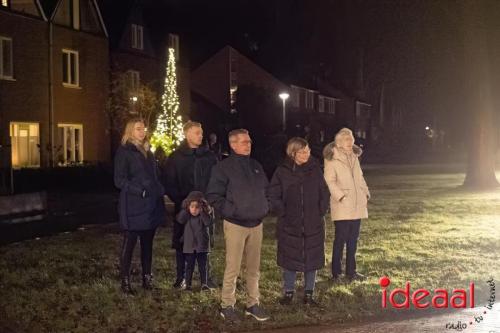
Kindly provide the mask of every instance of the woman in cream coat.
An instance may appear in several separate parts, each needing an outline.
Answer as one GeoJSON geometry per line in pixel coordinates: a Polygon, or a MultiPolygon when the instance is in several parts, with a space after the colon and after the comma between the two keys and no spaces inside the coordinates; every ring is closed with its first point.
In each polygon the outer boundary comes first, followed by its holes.
{"type": "Polygon", "coordinates": [[[335,237],[333,246],[332,265],[332,276],[334,281],[338,281],[341,274],[341,261],[343,256],[344,244],[347,248],[346,255],[346,275],[349,280],[365,280],[364,276],[356,271],[356,252],[361,220],[368,217],[367,204],[370,194],[362,172],[358,158],[362,152],[361,148],[355,145],[352,131],[344,127],[335,135],[335,141],[327,145],[324,150],[324,175],[331,194],[330,204],[331,212],[331,217],[335,225],[335,237]]]}

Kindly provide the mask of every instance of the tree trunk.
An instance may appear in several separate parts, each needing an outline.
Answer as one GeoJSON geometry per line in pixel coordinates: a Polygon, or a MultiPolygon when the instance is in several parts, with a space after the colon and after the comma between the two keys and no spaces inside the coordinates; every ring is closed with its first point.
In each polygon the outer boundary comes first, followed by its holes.
{"type": "Polygon", "coordinates": [[[466,79],[466,93],[465,100],[468,113],[470,117],[469,130],[464,134],[469,144],[467,173],[464,182],[464,186],[471,188],[484,189],[499,187],[495,174],[495,153],[496,133],[494,125],[494,116],[493,103],[491,91],[490,66],[488,55],[487,33],[484,14],[483,2],[475,0],[463,0],[464,16],[464,43],[466,79]]]}

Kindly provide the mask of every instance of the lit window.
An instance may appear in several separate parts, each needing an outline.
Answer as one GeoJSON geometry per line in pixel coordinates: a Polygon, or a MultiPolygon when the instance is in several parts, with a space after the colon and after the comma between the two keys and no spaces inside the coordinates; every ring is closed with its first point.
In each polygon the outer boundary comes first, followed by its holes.
{"type": "Polygon", "coordinates": [[[39,131],[39,123],[30,123],[12,122],[10,125],[10,132],[12,151],[12,165],[14,168],[33,167],[40,167],[39,131]]]}
{"type": "Polygon", "coordinates": [[[13,79],[13,59],[12,38],[0,37],[0,79],[13,79]]]}
{"type": "Polygon", "coordinates": [[[4,7],[8,7],[9,6],[8,1],[9,0],[2,0],[1,3],[2,6],[4,7]]]}
{"type": "Polygon", "coordinates": [[[80,124],[58,124],[58,165],[65,165],[78,164],[83,162],[83,126],[80,124]]]}
{"type": "Polygon", "coordinates": [[[143,50],[144,46],[143,43],[143,27],[140,25],[132,24],[131,27],[131,46],[136,49],[143,50]]]}
{"type": "Polygon", "coordinates": [[[62,63],[63,81],[63,85],[68,86],[79,87],[79,56],[77,51],[67,50],[63,50],[63,59],[62,63]]]}

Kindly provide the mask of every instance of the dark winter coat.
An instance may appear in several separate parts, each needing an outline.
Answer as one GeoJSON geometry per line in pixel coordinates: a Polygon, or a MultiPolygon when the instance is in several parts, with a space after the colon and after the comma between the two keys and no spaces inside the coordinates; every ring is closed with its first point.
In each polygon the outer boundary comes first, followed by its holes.
{"type": "Polygon", "coordinates": [[[215,208],[216,213],[229,222],[246,227],[254,227],[260,224],[262,220],[267,214],[269,210],[269,206],[266,196],[266,189],[268,184],[268,180],[260,163],[248,156],[240,155],[234,153],[217,164],[212,170],[212,174],[206,194],[207,199],[211,205],[215,208]]]}
{"type": "Polygon", "coordinates": [[[184,226],[183,241],[183,253],[194,253],[195,250],[197,253],[210,252],[210,241],[209,228],[212,224],[213,220],[207,213],[202,210],[198,216],[192,216],[187,209],[182,209],[177,216],[177,221],[184,226]]]}
{"type": "MultiPolygon", "coordinates": [[[[217,162],[216,156],[207,147],[190,148],[185,140],[168,158],[164,170],[162,170],[163,176],[163,182],[166,192],[169,197],[175,204],[175,212],[178,213],[181,209],[182,202],[188,195],[192,191],[199,191],[205,194],[210,177],[212,168],[217,162]]],[[[183,249],[181,240],[184,230],[184,226],[174,221],[172,240],[172,247],[176,249],[183,249]]]]}
{"type": "Polygon", "coordinates": [[[311,157],[308,162],[300,166],[294,163],[291,159],[287,159],[282,165],[277,168],[272,178],[268,191],[269,198],[273,212],[278,215],[277,234],[278,246],[277,261],[279,266],[289,270],[305,272],[322,268],[325,262],[324,246],[325,234],[324,216],[328,210],[330,194],[319,164],[315,158],[311,157]]]}
{"type": "Polygon", "coordinates": [[[146,158],[132,142],[125,145],[121,145],[116,152],[114,166],[114,184],[121,190],[119,202],[119,207],[120,225],[123,230],[137,231],[154,229],[164,221],[165,215],[165,208],[163,199],[164,189],[159,180],[157,167],[155,159],[152,153],[148,151],[146,158]]]}

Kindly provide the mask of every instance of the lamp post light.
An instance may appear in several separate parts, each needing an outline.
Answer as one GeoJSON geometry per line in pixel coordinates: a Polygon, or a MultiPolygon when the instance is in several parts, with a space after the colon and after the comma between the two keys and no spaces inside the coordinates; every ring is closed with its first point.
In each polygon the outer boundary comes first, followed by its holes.
{"type": "Polygon", "coordinates": [[[134,96],[130,97],[130,100],[132,104],[132,110],[130,110],[130,113],[133,114],[137,114],[136,108],[136,104],[138,100],[138,97],[137,96],[134,96]]]}
{"type": "Polygon", "coordinates": [[[282,126],[283,132],[286,132],[286,101],[289,97],[290,96],[288,93],[284,92],[282,93],[280,93],[279,96],[282,99],[283,103],[283,113],[282,122],[283,120],[282,126]]]}

